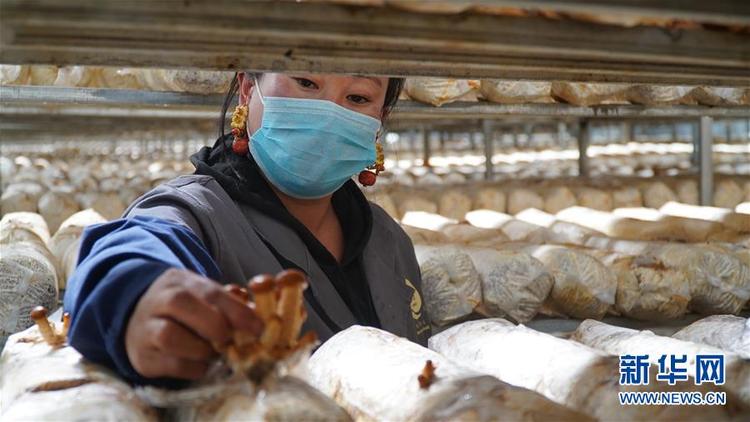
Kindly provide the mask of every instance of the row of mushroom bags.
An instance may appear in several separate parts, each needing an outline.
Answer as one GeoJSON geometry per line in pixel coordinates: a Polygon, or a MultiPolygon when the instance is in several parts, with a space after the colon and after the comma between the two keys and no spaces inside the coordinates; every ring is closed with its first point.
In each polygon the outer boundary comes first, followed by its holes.
{"type": "MultiPolygon", "coordinates": [[[[471,210],[485,209],[516,214],[531,207],[553,214],[566,208],[578,205],[602,211],[611,211],[621,208],[639,208],[658,209],[668,202],[678,202],[689,205],[697,205],[700,201],[698,181],[691,177],[644,179],[618,178],[611,177],[603,179],[580,179],[538,180],[422,186],[386,186],[364,192],[369,199],[383,207],[393,218],[400,219],[409,211],[421,211],[438,214],[460,221],[471,210]]],[[[713,202],[715,207],[741,210],[750,199],[750,180],[739,177],[735,178],[723,177],[716,180],[713,202]]]]}
{"type": "MultiPolygon", "coordinates": [[[[0,161],[1,182],[4,187],[11,183],[26,181],[51,183],[55,185],[84,183],[85,173],[94,173],[94,177],[100,179],[147,177],[152,181],[162,178],[158,173],[166,173],[171,170],[188,171],[192,169],[187,159],[189,147],[181,148],[179,154],[169,151],[168,145],[161,152],[151,151],[149,161],[140,160],[143,154],[135,147],[102,148],[98,154],[88,154],[69,148],[49,146],[49,151],[13,151],[9,148],[0,161]],[[114,173],[115,169],[125,174],[114,173]]],[[[378,186],[441,186],[485,181],[486,176],[483,166],[483,157],[471,153],[455,151],[433,157],[430,168],[421,166],[418,160],[408,159],[403,152],[389,150],[386,154],[386,171],[378,179],[378,186]]],[[[690,154],[682,151],[662,151],[653,153],[597,155],[589,161],[589,177],[612,179],[620,178],[646,178],[679,177],[691,175],[693,167],[690,154]]],[[[495,154],[492,181],[511,182],[515,180],[567,178],[577,177],[579,172],[577,152],[548,150],[508,152],[503,146],[503,154],[495,154]]],[[[714,153],[716,176],[750,176],[750,150],[745,146],[745,152],[714,153]]],[[[193,152],[209,141],[199,143],[193,142],[189,151],[193,152]]],[[[742,189],[743,182],[737,181],[742,189]]]]}
{"type": "Polygon", "coordinates": [[[257,381],[209,377],[184,390],[164,390],[153,387],[132,387],[107,370],[82,358],[75,350],[65,344],[45,342],[43,330],[59,330],[45,315],[37,316],[38,325],[11,336],[0,357],[0,416],[4,420],[191,420],[220,421],[243,420],[303,420],[326,421],[373,420],[404,421],[514,421],[547,420],[574,421],[644,420],[727,421],[746,420],[750,413],[750,325],[746,318],[724,315],[706,317],[669,336],[606,324],[595,320],[584,320],[573,332],[560,336],[544,333],[499,317],[465,322],[431,336],[427,348],[374,327],[352,326],[331,337],[311,355],[298,356],[288,372],[275,367],[272,373],[257,381]],[[726,403],[720,406],[622,406],[619,401],[621,393],[726,393],[726,403]],[[713,386],[695,382],[697,362],[705,355],[723,355],[725,382],[713,386]],[[636,386],[621,382],[620,354],[647,354],[645,381],[636,386]],[[686,378],[672,385],[659,381],[659,356],[665,354],[685,355],[686,378]]]}
{"type": "MultiPolygon", "coordinates": [[[[607,211],[619,208],[643,207],[657,209],[670,200],[692,205],[700,203],[697,178],[687,175],[644,178],[610,175],[606,177],[566,177],[551,179],[532,177],[516,180],[481,181],[476,179],[482,172],[473,167],[474,174],[435,168],[433,172],[417,166],[407,171],[395,167],[379,177],[377,187],[365,189],[365,194],[395,218],[401,218],[407,211],[426,211],[461,220],[467,212],[477,209],[487,209],[515,214],[527,208],[536,208],[551,213],[576,205],[607,211]]],[[[176,153],[167,149],[143,151],[137,145],[89,151],[61,146],[50,146],[49,151],[8,153],[0,158],[0,184],[2,191],[0,202],[0,215],[20,211],[37,212],[44,217],[50,231],[54,232],[67,217],[80,210],[92,208],[108,220],[118,218],[126,207],[139,196],[157,185],[178,175],[193,172],[193,167],[184,155],[199,148],[200,142],[196,141],[176,153]],[[150,160],[142,159],[148,153],[150,160]]],[[[713,205],[723,208],[735,208],[750,200],[750,180],[745,176],[716,175],[713,205]]],[[[555,164],[542,161],[538,166],[554,172],[555,164]]],[[[525,175],[509,172],[519,178],[525,175]]]]}
{"type": "MultiPolygon", "coordinates": [[[[431,158],[431,162],[444,161],[458,161],[460,163],[428,168],[416,166],[408,160],[401,160],[408,168],[389,166],[387,172],[378,179],[380,185],[414,186],[449,185],[486,180],[486,173],[475,163],[483,159],[476,155],[470,159],[458,158],[458,154],[449,153],[438,159],[431,158]]],[[[616,177],[630,177],[639,178],[678,177],[692,174],[693,165],[688,155],[665,155],[620,157],[597,157],[590,161],[589,173],[590,177],[605,177],[609,179],[616,177]]],[[[580,170],[577,159],[531,159],[522,161],[495,162],[491,181],[504,182],[521,179],[545,179],[578,177],[580,170]]],[[[750,153],[745,154],[720,154],[716,159],[715,173],[723,175],[750,175],[750,153]]]]}
{"type": "Polygon", "coordinates": [[[422,275],[423,300],[435,332],[428,349],[378,329],[355,326],[343,331],[321,346],[299,372],[268,379],[248,391],[212,385],[165,400],[171,393],[151,388],[133,388],[105,369],[85,360],[72,348],[44,342],[31,312],[38,304],[54,310],[65,281],[75,264],[81,232],[86,226],[107,220],[89,208],[67,218],[52,236],[39,213],[11,212],[0,220],[0,266],[4,291],[12,295],[0,303],[3,337],[10,336],[0,356],[0,418],[7,419],[57,420],[62,413],[83,420],[157,420],[165,416],[156,407],[185,420],[353,420],[550,420],[744,420],[750,408],[750,327],[746,318],[734,315],[746,309],[750,292],[750,215],[731,210],[668,202],[658,210],[639,208],[607,212],[576,206],[552,214],[529,208],[513,216],[490,210],[472,210],[460,221],[424,212],[409,212],[401,222],[413,240],[422,275]],[[691,375],[699,354],[725,355],[726,383],[714,389],[688,381],[672,386],[656,380],[659,353],[686,354],[691,375]],[[621,392],[705,392],[717,390],[727,393],[727,406],[620,406],[616,395],[621,392]],[[607,314],[654,322],[677,318],[691,311],[709,315],[668,337],[599,322],[607,314]],[[619,385],[618,354],[649,354],[651,383],[638,386],[619,385]],[[537,314],[584,320],[573,333],[556,336],[525,327],[537,314]]]}
{"type": "MultiPolygon", "coordinates": [[[[157,420],[174,416],[180,420],[536,420],[746,420],[750,414],[750,327],[745,315],[750,297],[750,210],[746,177],[718,177],[714,202],[735,206],[699,207],[697,184],[691,177],[650,180],[615,179],[610,186],[591,181],[438,186],[433,189],[390,187],[365,192],[398,220],[412,238],[422,274],[423,301],[435,333],[425,348],[375,328],[355,326],[343,331],[322,345],[298,371],[269,379],[247,391],[234,384],[219,388],[213,384],[175,396],[154,388],[133,388],[109,371],[85,360],[68,345],[45,343],[32,311],[38,304],[54,311],[76,262],[80,238],[85,227],[119,217],[131,199],[163,181],[190,170],[184,160],[166,158],[123,170],[115,160],[93,168],[25,157],[13,161],[15,181],[3,188],[3,204],[29,206],[4,212],[0,221],[0,348],[0,420],[59,420],[62,414],[82,420],[157,420]],[[699,386],[691,380],[671,386],[652,378],[658,373],[659,354],[687,354],[690,374],[695,372],[697,354],[724,354],[727,383],[718,387],[699,386]],[[707,392],[718,390],[727,393],[727,406],[619,406],[618,392],[707,392]],[[650,384],[641,386],[619,385],[618,354],[649,354],[650,384]],[[677,320],[689,313],[703,314],[698,321],[674,333],[640,331],[601,322],[608,316],[655,323],[677,320]],[[574,331],[553,335],[530,328],[538,315],[583,322],[574,331]],[[73,184],[73,207],[57,205],[41,198],[62,184],[73,184]],[[42,193],[15,197],[22,189],[5,187],[25,183],[38,184],[42,193]],[[84,202],[82,194],[113,193],[104,200],[84,202]],[[118,208],[103,208],[118,197],[118,208]],[[164,416],[165,398],[170,408],[164,416]]],[[[55,332],[58,318],[50,316],[55,332]]]]}
{"type": "Polygon", "coordinates": [[[557,317],[602,319],[606,315],[617,315],[639,320],[660,321],[679,318],[690,312],[705,314],[739,314],[747,307],[750,296],[750,215],[726,209],[668,202],[659,209],[623,208],[608,212],[575,205],[553,214],[533,208],[525,209],[514,216],[491,210],[469,211],[461,221],[422,211],[407,212],[400,221],[414,243],[423,278],[425,303],[433,325],[440,327],[476,317],[504,317],[524,324],[539,314],[557,317]]]}
{"type": "MultiPolygon", "coordinates": [[[[744,309],[750,297],[750,216],[747,202],[733,210],[668,202],[658,209],[638,207],[620,208],[608,212],[575,205],[552,214],[529,206],[514,216],[489,209],[471,210],[460,220],[424,211],[407,211],[400,222],[412,239],[422,272],[426,306],[434,326],[442,326],[476,315],[507,317],[518,322],[528,322],[539,312],[557,316],[600,319],[607,314],[623,315],[634,319],[657,320],[677,318],[690,311],[711,314],[737,314],[744,309]]],[[[25,313],[37,304],[53,305],[75,266],[81,233],[86,226],[108,220],[92,209],[85,209],[67,217],[52,236],[43,215],[24,211],[5,214],[0,221],[0,244],[4,250],[0,262],[4,268],[4,290],[19,297],[1,302],[4,336],[31,325],[25,313]]]]}
{"type": "MultiPolygon", "coordinates": [[[[441,326],[475,315],[507,317],[518,322],[528,322],[539,312],[551,315],[600,319],[608,313],[646,320],[675,319],[690,311],[710,314],[736,314],[742,311],[750,298],[750,216],[746,203],[734,210],[668,202],[659,209],[639,208],[619,208],[609,212],[574,205],[553,214],[529,207],[514,216],[489,209],[469,210],[461,221],[425,211],[408,211],[400,221],[412,239],[421,269],[427,309],[434,325],[441,326]]],[[[76,265],[80,237],[85,227],[108,220],[90,208],[68,216],[52,234],[42,214],[24,211],[5,214],[0,221],[0,245],[3,249],[4,289],[15,297],[0,303],[5,337],[32,324],[25,315],[36,304],[54,305],[76,265]]]]}
{"type": "MultiPolygon", "coordinates": [[[[750,227],[750,202],[741,187],[742,179],[721,179],[714,200],[737,205],[733,208],[692,206],[698,201],[697,183],[693,180],[649,181],[606,189],[580,185],[505,187],[489,185],[441,190],[367,190],[368,197],[401,222],[412,237],[423,272],[426,303],[436,327],[478,315],[508,317],[517,322],[528,321],[539,312],[551,315],[599,319],[608,313],[649,320],[676,318],[688,312],[737,314],[743,310],[750,294],[748,266],[750,227]]],[[[15,182],[3,191],[0,240],[5,252],[0,260],[8,277],[2,281],[18,299],[0,303],[4,337],[32,324],[25,314],[36,304],[54,304],[76,264],[78,240],[86,225],[119,218],[128,202],[184,169],[151,162],[152,178],[135,175],[128,181],[117,166],[104,166],[106,171],[85,173],[79,187],[64,191],[44,178],[45,172],[25,173],[42,179],[15,182]],[[96,186],[111,183],[118,187],[97,193],[96,186]]],[[[71,168],[66,177],[81,169],[71,168]]]]}
{"type": "MultiPolygon", "coordinates": [[[[492,79],[472,80],[415,77],[406,79],[403,99],[411,99],[427,104],[439,106],[458,101],[465,102],[485,101],[502,104],[551,103],[559,102],[582,106],[617,104],[667,105],[677,104],[719,106],[750,105],[750,89],[744,88],[693,86],[659,86],[610,83],[578,83],[498,80],[492,79]]],[[[189,70],[74,66],[28,65],[0,65],[0,85],[29,85],[149,90],[187,92],[206,94],[227,92],[234,72],[189,70]]]]}
{"type": "Polygon", "coordinates": [[[0,215],[18,211],[39,212],[46,221],[50,231],[54,232],[64,220],[79,210],[92,208],[109,220],[118,218],[129,204],[139,196],[156,186],[181,174],[191,173],[194,168],[187,159],[159,158],[156,153],[149,161],[138,155],[108,151],[100,154],[77,154],[71,157],[43,158],[35,154],[24,154],[0,157],[0,169],[2,173],[2,196],[0,200],[0,215]]]}

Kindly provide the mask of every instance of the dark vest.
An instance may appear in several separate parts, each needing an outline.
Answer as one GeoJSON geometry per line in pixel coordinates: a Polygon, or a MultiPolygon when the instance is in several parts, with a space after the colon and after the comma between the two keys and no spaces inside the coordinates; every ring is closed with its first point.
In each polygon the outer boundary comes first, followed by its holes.
{"type": "MultiPolygon", "coordinates": [[[[234,283],[243,285],[252,277],[259,274],[276,274],[283,269],[269,247],[307,273],[310,278],[310,290],[325,315],[320,315],[306,299],[308,317],[303,330],[315,330],[322,342],[336,334],[326,318],[342,329],[356,324],[355,319],[329,279],[317,264],[298,235],[289,227],[243,203],[235,202],[210,175],[184,175],[176,178],[155,188],[136,200],[125,212],[125,216],[148,215],[175,221],[188,227],[201,239],[222,272],[222,283],[234,283]]],[[[377,205],[371,203],[373,218],[373,232],[363,252],[364,267],[375,308],[383,329],[426,346],[430,331],[427,316],[422,302],[420,273],[411,241],[395,221],[377,205]]]]}

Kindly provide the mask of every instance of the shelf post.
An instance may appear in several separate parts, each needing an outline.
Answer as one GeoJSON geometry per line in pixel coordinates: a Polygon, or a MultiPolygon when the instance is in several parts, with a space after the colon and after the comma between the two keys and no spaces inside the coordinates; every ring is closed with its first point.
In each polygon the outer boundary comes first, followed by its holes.
{"type": "Polygon", "coordinates": [[[633,140],[632,135],[633,135],[632,130],[632,126],[631,122],[627,121],[624,121],[620,123],[620,128],[619,128],[621,139],[622,137],[623,141],[627,143],[632,141],[633,140]]]}
{"type": "Polygon", "coordinates": [[[563,147],[567,142],[566,143],[567,139],[566,133],[567,129],[565,123],[561,121],[557,122],[557,142],[559,147],[563,147]]]}
{"type": "Polygon", "coordinates": [[[524,124],[523,129],[525,137],[525,139],[524,146],[528,148],[532,146],[532,140],[534,129],[534,124],[530,123],[526,123],[528,124],[524,124]]]}
{"type": "Polygon", "coordinates": [[[713,135],[712,131],[713,121],[713,117],[704,116],[700,118],[699,127],[699,133],[700,137],[699,142],[700,183],[700,199],[701,205],[708,206],[712,205],[713,193],[713,163],[712,159],[713,135]]]}
{"type": "Polygon", "coordinates": [[[479,131],[478,129],[481,125],[481,120],[476,120],[473,125],[469,139],[470,140],[470,144],[471,152],[475,152],[477,150],[477,146],[479,142],[479,131]]]}
{"type": "Polygon", "coordinates": [[[430,137],[430,133],[426,126],[422,126],[421,130],[422,134],[423,146],[423,166],[429,168],[431,167],[430,162],[431,152],[430,137]]]}
{"type": "Polygon", "coordinates": [[[485,160],[485,180],[492,180],[494,171],[492,160],[493,155],[494,134],[491,120],[486,120],[482,120],[482,125],[484,148],[485,160]]]}
{"type": "Polygon", "coordinates": [[[407,151],[410,154],[416,155],[417,148],[416,150],[417,129],[415,128],[409,130],[408,142],[407,151]]]}
{"type": "Polygon", "coordinates": [[[692,134],[691,138],[693,146],[693,150],[691,156],[691,165],[693,169],[699,169],[700,165],[700,120],[691,123],[691,130],[692,134]]]}
{"type": "Polygon", "coordinates": [[[731,143],[732,134],[732,130],[731,121],[727,119],[725,121],[724,119],[725,129],[725,142],[727,143],[731,143]]]}
{"type": "Polygon", "coordinates": [[[590,122],[586,119],[582,119],[579,121],[578,140],[579,157],[578,164],[579,170],[578,175],[584,177],[589,177],[589,166],[588,147],[590,143],[590,122]]]}

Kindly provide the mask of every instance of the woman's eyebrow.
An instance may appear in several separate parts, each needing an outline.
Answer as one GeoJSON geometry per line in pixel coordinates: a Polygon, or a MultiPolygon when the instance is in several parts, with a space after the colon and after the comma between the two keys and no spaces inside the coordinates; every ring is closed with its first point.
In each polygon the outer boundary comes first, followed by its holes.
{"type": "Polygon", "coordinates": [[[361,78],[368,79],[374,82],[379,86],[382,87],[382,82],[379,78],[371,76],[357,75],[353,75],[353,77],[357,78],[361,78]]]}

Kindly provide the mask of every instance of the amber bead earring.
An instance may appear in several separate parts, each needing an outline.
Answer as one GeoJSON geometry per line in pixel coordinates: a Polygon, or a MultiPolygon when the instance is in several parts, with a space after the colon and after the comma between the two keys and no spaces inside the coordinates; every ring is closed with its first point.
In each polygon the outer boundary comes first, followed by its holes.
{"type": "Polygon", "coordinates": [[[383,146],[380,140],[380,130],[377,135],[376,144],[376,160],[375,164],[370,166],[365,170],[359,173],[358,180],[364,186],[372,186],[376,183],[377,177],[380,173],[385,171],[383,146]]]}
{"type": "Polygon", "coordinates": [[[235,109],[232,115],[231,125],[232,129],[231,132],[233,136],[232,151],[236,154],[242,156],[246,156],[249,150],[249,142],[246,128],[248,112],[248,108],[247,105],[238,105],[235,109]]]}

